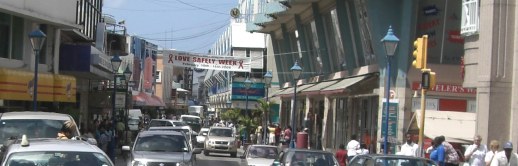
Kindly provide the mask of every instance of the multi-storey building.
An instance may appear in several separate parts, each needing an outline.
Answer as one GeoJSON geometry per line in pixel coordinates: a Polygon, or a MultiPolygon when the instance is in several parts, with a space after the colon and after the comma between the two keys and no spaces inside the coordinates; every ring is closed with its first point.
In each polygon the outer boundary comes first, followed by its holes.
{"type": "Polygon", "coordinates": [[[309,0],[293,1],[271,0],[263,5],[259,14],[253,15],[253,20],[247,23],[248,32],[268,34],[267,47],[268,67],[274,70],[274,82],[276,77],[283,88],[268,95],[281,103],[280,120],[283,127],[291,124],[290,112],[294,112],[296,129],[309,128],[311,147],[321,149],[331,148],[336,149],[338,145],[347,143],[353,134],[358,135],[361,141],[373,152],[377,152],[382,142],[383,116],[383,107],[385,95],[387,56],[381,40],[387,33],[390,25],[400,41],[396,52],[392,59],[392,64],[390,81],[392,113],[389,120],[389,137],[390,153],[395,152],[405,133],[417,133],[418,128],[415,122],[419,117],[415,110],[420,109],[419,98],[413,97],[420,89],[421,71],[411,68],[413,41],[425,34],[429,35],[428,66],[437,73],[438,84],[428,91],[426,106],[427,111],[425,133],[430,139],[440,134],[445,135],[450,142],[467,143],[475,133],[474,119],[476,90],[462,87],[463,79],[461,75],[460,58],[464,53],[464,39],[460,36],[462,1],[423,0],[419,1],[407,0],[374,1],[364,0],[347,1],[339,0],[309,0]],[[461,132],[441,132],[442,128],[437,120],[446,118],[445,124],[460,124],[461,132]],[[296,80],[288,73],[296,60],[303,69],[302,77],[296,80]],[[297,101],[293,100],[293,95],[297,95],[297,101]],[[293,87],[297,83],[297,92],[293,87]]]}

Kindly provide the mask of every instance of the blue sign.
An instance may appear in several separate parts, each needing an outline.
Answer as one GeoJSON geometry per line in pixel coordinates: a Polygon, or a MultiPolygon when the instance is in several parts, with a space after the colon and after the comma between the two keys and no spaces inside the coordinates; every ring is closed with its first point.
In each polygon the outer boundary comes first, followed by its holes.
{"type": "Polygon", "coordinates": [[[232,85],[232,93],[231,100],[246,100],[248,95],[248,101],[253,101],[264,98],[265,94],[264,83],[256,83],[252,84],[250,88],[248,89],[247,90],[243,82],[233,82],[232,85]]]}

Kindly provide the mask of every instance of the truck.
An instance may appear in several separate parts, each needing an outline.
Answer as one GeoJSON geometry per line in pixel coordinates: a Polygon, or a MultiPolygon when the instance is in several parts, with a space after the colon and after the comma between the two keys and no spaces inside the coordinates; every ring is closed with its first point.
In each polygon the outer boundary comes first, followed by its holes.
{"type": "Polygon", "coordinates": [[[203,106],[189,106],[188,109],[188,114],[191,115],[202,117],[203,117],[203,106]]]}

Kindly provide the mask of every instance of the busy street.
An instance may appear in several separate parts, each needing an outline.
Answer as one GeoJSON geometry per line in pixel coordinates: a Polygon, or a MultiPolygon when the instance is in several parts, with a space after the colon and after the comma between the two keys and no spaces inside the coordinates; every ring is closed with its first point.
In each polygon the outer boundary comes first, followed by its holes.
{"type": "Polygon", "coordinates": [[[516,0],[0,0],[0,166],[518,166],[518,43],[518,6],[516,0]]]}

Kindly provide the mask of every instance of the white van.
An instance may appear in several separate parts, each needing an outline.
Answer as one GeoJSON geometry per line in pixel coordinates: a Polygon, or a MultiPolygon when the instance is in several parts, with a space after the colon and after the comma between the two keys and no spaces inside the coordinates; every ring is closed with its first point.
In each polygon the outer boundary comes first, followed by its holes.
{"type": "Polygon", "coordinates": [[[142,113],[140,109],[129,109],[128,112],[128,126],[129,130],[134,131],[140,130],[139,129],[139,124],[141,120],[143,117],[142,113]]]}

